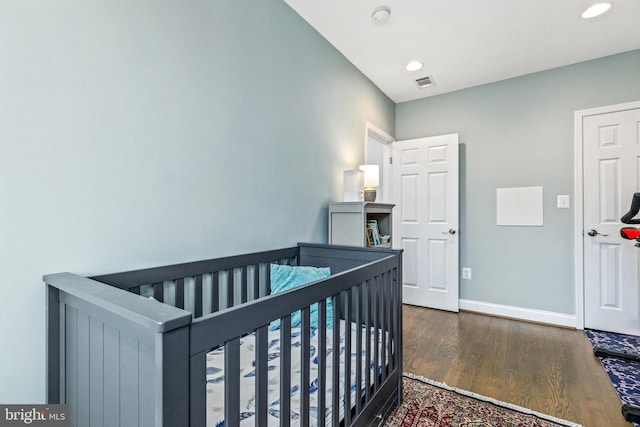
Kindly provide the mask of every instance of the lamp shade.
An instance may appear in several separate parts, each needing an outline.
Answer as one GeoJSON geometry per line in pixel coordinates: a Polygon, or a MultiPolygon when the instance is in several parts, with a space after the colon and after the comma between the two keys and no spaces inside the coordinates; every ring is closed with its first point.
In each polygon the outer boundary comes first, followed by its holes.
{"type": "Polygon", "coordinates": [[[379,187],[379,165],[360,165],[358,168],[364,172],[364,187],[379,187]]]}

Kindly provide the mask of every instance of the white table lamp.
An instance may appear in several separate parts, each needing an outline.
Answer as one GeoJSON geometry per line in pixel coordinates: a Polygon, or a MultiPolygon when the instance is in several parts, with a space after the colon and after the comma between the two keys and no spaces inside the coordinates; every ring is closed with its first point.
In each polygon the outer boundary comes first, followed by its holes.
{"type": "Polygon", "coordinates": [[[364,201],[374,202],[376,198],[376,189],[379,185],[379,165],[360,165],[359,169],[364,172],[364,201]]]}

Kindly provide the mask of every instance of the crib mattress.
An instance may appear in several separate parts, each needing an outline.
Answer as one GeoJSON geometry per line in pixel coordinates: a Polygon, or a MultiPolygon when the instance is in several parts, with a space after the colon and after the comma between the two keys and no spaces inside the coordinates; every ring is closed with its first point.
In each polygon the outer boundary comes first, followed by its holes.
{"type": "MultiPolygon", "coordinates": [[[[251,334],[241,339],[240,352],[240,411],[241,426],[255,426],[255,335],[251,334]]],[[[224,427],[224,347],[207,353],[206,379],[207,383],[207,427],[224,427]]],[[[280,330],[269,331],[268,358],[268,425],[280,426],[280,394],[279,389],[280,367],[280,330]]],[[[291,425],[298,425],[300,421],[300,410],[301,388],[300,382],[302,341],[300,328],[291,328],[291,410],[290,417],[291,425]]],[[[311,382],[308,386],[310,394],[310,425],[317,425],[318,375],[318,331],[312,328],[310,341],[311,369],[310,374],[311,382]]],[[[332,355],[333,329],[327,329],[326,350],[326,382],[327,380],[325,419],[329,425],[333,415],[331,411],[332,393],[335,388],[332,382],[333,359],[332,355]]],[[[357,324],[350,322],[352,351],[350,356],[352,369],[350,382],[351,402],[355,402],[356,386],[355,375],[356,357],[364,357],[355,353],[355,341],[357,324]]],[[[340,373],[345,372],[345,320],[340,320],[340,373]]],[[[371,329],[368,334],[362,330],[363,350],[368,335],[373,355],[374,348],[381,348],[375,344],[375,330],[371,329]]],[[[362,361],[362,378],[364,378],[364,370],[369,368],[373,379],[374,372],[379,373],[381,368],[376,369],[373,361],[362,361]]],[[[340,394],[340,402],[344,402],[343,396],[345,375],[341,374],[338,387],[340,394]]],[[[339,421],[344,417],[344,405],[340,405],[339,421]]],[[[364,391],[363,384],[360,385],[360,396],[364,391]]]]}

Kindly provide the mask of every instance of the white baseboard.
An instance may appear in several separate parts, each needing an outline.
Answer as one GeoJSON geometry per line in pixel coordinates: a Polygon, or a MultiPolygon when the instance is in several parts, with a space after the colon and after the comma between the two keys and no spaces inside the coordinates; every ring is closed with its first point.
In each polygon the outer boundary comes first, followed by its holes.
{"type": "Polygon", "coordinates": [[[577,320],[575,315],[566,314],[526,308],[496,304],[464,299],[459,299],[459,308],[463,310],[503,317],[553,325],[571,328],[577,328],[577,320]]]}

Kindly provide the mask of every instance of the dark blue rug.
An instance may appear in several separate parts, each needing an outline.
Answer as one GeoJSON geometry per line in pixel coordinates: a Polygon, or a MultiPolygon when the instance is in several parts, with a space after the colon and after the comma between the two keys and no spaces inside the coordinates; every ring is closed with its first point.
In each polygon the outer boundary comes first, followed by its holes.
{"type": "MultiPolygon", "coordinates": [[[[623,413],[628,421],[633,421],[633,426],[640,427],[640,416],[636,415],[634,408],[640,408],[640,362],[614,357],[599,357],[602,365],[609,377],[623,405],[623,413]],[[631,408],[631,414],[625,412],[625,408],[631,408]]],[[[640,354],[640,337],[599,331],[585,330],[586,335],[594,348],[600,348],[617,352],[636,354],[640,354]]]]}

